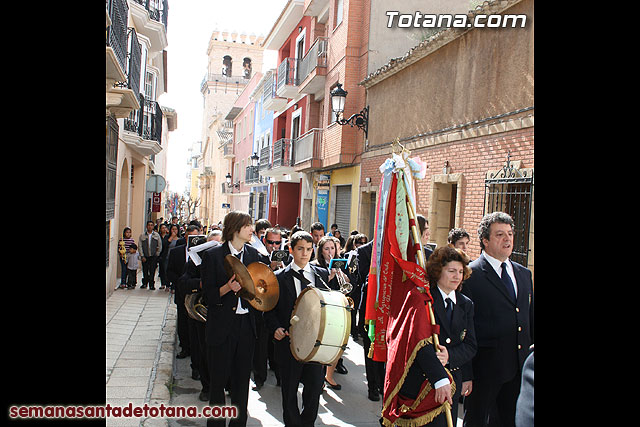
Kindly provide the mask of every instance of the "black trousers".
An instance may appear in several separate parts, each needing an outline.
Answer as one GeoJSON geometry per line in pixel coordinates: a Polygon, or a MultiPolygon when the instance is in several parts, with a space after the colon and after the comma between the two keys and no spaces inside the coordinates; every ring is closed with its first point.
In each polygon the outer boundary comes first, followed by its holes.
{"type": "MultiPolygon", "coordinates": [[[[221,407],[226,405],[224,388],[229,380],[230,386],[231,404],[237,408],[237,418],[231,419],[228,426],[246,426],[248,415],[247,410],[249,387],[249,381],[251,372],[255,339],[248,314],[234,316],[233,322],[227,338],[223,343],[215,345],[207,345],[208,368],[210,373],[209,400],[210,406],[217,406],[221,407]]],[[[209,418],[206,426],[217,426],[224,427],[226,420],[222,418],[209,418]]]]}
{"type": "Polygon", "coordinates": [[[145,257],[146,261],[142,261],[143,278],[142,281],[144,286],[149,285],[149,287],[154,287],[155,274],[158,263],[158,256],[151,256],[149,257],[145,257]]]}
{"type": "Polygon", "coordinates": [[[193,320],[188,315],[186,309],[184,305],[184,298],[179,295],[177,289],[174,295],[177,311],[177,332],[179,340],[179,344],[182,350],[190,354],[192,350],[189,329],[189,320],[193,320]]]}
{"type": "Polygon", "coordinates": [[[319,399],[322,392],[322,386],[324,381],[325,369],[323,365],[312,363],[303,364],[294,359],[289,349],[289,339],[285,337],[280,341],[274,343],[274,352],[281,378],[281,390],[284,422],[287,427],[313,426],[317,416],[319,405],[319,399]],[[299,383],[303,383],[303,390],[302,394],[303,406],[302,413],[298,407],[297,391],[299,383]]]}
{"type": "Polygon", "coordinates": [[[201,379],[204,375],[203,372],[207,370],[206,365],[206,350],[204,346],[204,335],[205,323],[193,319],[187,315],[188,319],[188,329],[191,364],[192,369],[200,371],[201,379]],[[202,343],[199,334],[199,329],[202,329],[202,343]]]}
{"type": "Polygon", "coordinates": [[[266,381],[267,375],[267,366],[268,348],[269,334],[261,314],[256,320],[256,329],[257,335],[254,352],[253,363],[253,376],[255,384],[262,384],[266,381]]]}
{"type": "Polygon", "coordinates": [[[487,426],[496,427],[515,427],[515,416],[517,400],[519,394],[521,381],[521,373],[520,369],[514,378],[502,384],[497,384],[490,379],[480,378],[474,378],[473,383],[473,389],[472,393],[464,398],[464,427],[483,427],[487,426]]]}

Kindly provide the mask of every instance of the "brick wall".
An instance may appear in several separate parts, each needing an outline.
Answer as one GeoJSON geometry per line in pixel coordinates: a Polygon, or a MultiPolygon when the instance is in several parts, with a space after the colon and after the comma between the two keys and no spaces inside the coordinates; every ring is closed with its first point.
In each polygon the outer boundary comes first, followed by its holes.
{"type": "MultiPolygon", "coordinates": [[[[433,176],[442,174],[445,161],[449,161],[449,174],[462,174],[460,209],[459,216],[460,220],[459,227],[465,228],[471,237],[470,256],[475,259],[481,254],[476,231],[484,210],[484,182],[487,172],[501,169],[505,164],[508,151],[512,162],[521,161],[520,168],[534,168],[534,126],[528,126],[530,117],[511,121],[525,123],[519,126],[511,125],[517,129],[500,131],[509,127],[510,121],[479,127],[473,131],[477,136],[431,146],[419,146],[411,150],[411,157],[418,157],[427,163],[427,172],[424,180],[417,181],[416,190],[417,210],[428,218],[431,208],[431,198],[434,189],[433,176]],[[485,131],[489,132],[493,126],[495,133],[482,135],[485,131]]],[[[361,186],[377,192],[381,177],[379,166],[391,155],[381,149],[379,154],[364,158],[361,165],[361,186]],[[367,177],[372,178],[370,183],[364,182],[367,177]]],[[[432,233],[436,224],[431,224],[432,233]]]]}

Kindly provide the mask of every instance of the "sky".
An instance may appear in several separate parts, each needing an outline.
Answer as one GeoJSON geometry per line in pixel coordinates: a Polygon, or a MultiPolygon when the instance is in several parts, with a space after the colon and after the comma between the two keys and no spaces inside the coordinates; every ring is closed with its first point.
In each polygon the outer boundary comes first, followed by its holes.
{"type": "MultiPolygon", "coordinates": [[[[188,160],[188,150],[193,142],[202,140],[201,132],[203,116],[203,97],[200,91],[200,85],[207,70],[207,56],[206,52],[211,34],[214,30],[253,34],[266,37],[288,0],[170,0],[167,30],[167,91],[157,99],[160,105],[172,108],[177,112],[177,129],[169,134],[166,179],[170,191],[182,193],[187,184],[188,160]]],[[[276,51],[265,51],[263,72],[276,66],[276,51]]]]}

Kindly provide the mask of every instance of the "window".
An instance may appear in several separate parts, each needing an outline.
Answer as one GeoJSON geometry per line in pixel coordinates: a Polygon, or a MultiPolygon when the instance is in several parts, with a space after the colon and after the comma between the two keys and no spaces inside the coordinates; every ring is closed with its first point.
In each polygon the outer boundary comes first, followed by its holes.
{"type": "Polygon", "coordinates": [[[232,58],[228,55],[227,55],[223,57],[223,64],[222,73],[224,76],[231,77],[232,75],[232,58]]]}
{"type": "Polygon", "coordinates": [[[245,57],[243,61],[243,77],[246,79],[250,79],[252,73],[252,69],[251,58],[245,57]]]}
{"type": "Polygon", "coordinates": [[[336,16],[334,28],[336,28],[342,22],[343,18],[343,0],[336,0],[335,18],[336,16]]]}

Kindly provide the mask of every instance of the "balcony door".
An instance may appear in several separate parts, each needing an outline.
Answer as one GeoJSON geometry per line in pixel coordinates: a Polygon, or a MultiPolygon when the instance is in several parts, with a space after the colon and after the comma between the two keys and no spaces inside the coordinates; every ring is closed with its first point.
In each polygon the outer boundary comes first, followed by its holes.
{"type": "Polygon", "coordinates": [[[294,72],[295,80],[295,85],[300,85],[300,79],[301,69],[300,65],[305,54],[304,47],[305,38],[306,32],[306,28],[301,32],[296,39],[295,58],[294,64],[295,68],[295,74],[294,72]]]}

